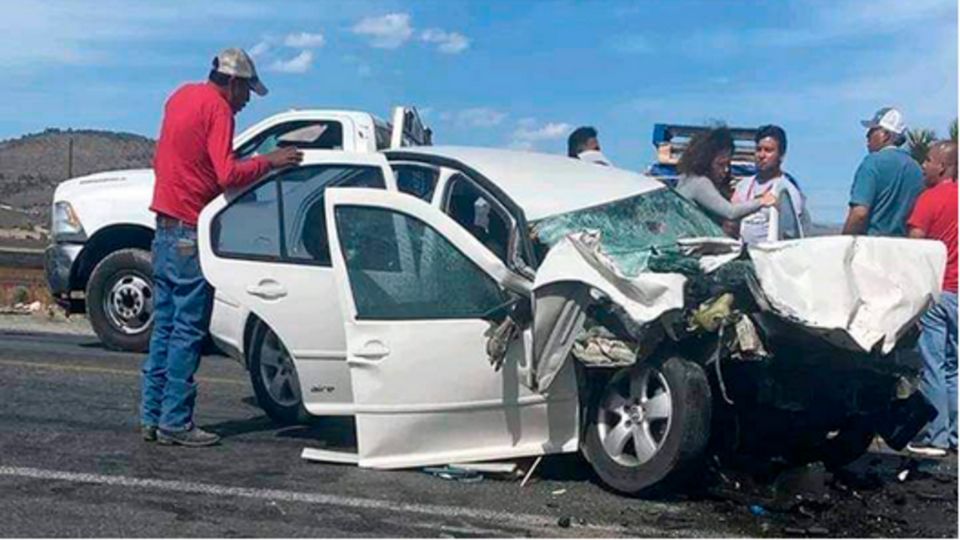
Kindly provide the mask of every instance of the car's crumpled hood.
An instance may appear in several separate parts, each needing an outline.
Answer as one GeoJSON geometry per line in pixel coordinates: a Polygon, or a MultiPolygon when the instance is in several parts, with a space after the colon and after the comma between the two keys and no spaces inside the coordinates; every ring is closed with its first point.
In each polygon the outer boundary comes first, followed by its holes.
{"type": "MultiPolygon", "coordinates": [[[[879,343],[886,354],[939,293],[945,264],[945,248],[938,242],[888,238],[837,236],[769,243],[749,248],[764,297],[759,303],[777,315],[806,327],[837,346],[859,352],[870,352],[879,343]]],[[[642,272],[635,277],[625,276],[602,251],[602,240],[594,234],[581,232],[568,235],[550,250],[537,271],[534,287],[534,355],[532,368],[538,389],[545,390],[568,357],[591,298],[579,293],[575,285],[585,284],[607,296],[640,326],[652,322],[668,311],[684,308],[684,275],[673,273],[642,272]],[[570,301],[559,299],[570,290],[570,301]]],[[[732,242],[728,254],[703,256],[699,263],[707,273],[735,257],[742,248],[732,242]]],[[[686,241],[688,250],[702,244],[723,245],[723,240],[686,241]]]]}
{"type": "Polygon", "coordinates": [[[750,247],[749,252],[770,310],[785,318],[799,323],[840,347],[857,351],[870,352],[879,344],[881,353],[890,353],[899,338],[939,295],[946,262],[946,249],[941,242],[912,239],[873,237],[833,236],[769,243],[750,247]]]}

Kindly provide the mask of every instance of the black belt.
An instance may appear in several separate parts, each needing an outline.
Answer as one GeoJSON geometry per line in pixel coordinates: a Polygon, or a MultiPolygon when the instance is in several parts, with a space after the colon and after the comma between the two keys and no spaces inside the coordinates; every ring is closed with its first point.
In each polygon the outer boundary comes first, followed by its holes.
{"type": "Polygon", "coordinates": [[[179,219],[161,214],[157,214],[157,227],[170,228],[181,227],[191,229],[196,229],[196,225],[188,223],[179,219]]]}

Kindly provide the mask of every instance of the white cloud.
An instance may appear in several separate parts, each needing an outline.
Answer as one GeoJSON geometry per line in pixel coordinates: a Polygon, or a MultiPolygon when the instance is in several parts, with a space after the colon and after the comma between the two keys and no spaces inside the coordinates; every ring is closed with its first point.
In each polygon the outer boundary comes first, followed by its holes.
{"type": "Polygon", "coordinates": [[[319,33],[313,33],[301,32],[287,35],[284,40],[284,45],[293,48],[317,48],[322,47],[325,43],[325,39],[323,35],[319,33]]]}
{"type": "Polygon", "coordinates": [[[539,127],[527,125],[521,125],[514,131],[513,136],[516,141],[527,141],[534,142],[561,139],[567,136],[572,129],[571,124],[560,122],[551,122],[539,127]]]}
{"type": "Polygon", "coordinates": [[[256,58],[261,57],[270,51],[271,47],[270,43],[266,39],[261,41],[249,49],[249,53],[252,57],[256,58]]]}
{"type": "Polygon", "coordinates": [[[518,119],[516,130],[512,134],[512,138],[509,144],[510,148],[522,150],[532,150],[536,148],[538,143],[548,141],[563,139],[568,136],[573,127],[569,124],[564,122],[549,122],[543,125],[538,125],[535,119],[529,118],[518,119]]]}
{"type": "Polygon", "coordinates": [[[421,33],[420,38],[423,42],[438,44],[438,51],[448,54],[457,54],[467,49],[470,44],[470,40],[465,36],[456,32],[447,32],[443,30],[434,28],[426,30],[421,33]]]}
{"type": "Polygon", "coordinates": [[[370,17],[362,19],[351,29],[354,33],[369,38],[370,45],[377,48],[395,49],[407,42],[413,34],[413,29],[410,24],[410,15],[406,13],[392,13],[379,17],[370,17]]]}
{"type": "Polygon", "coordinates": [[[305,73],[311,66],[314,56],[312,51],[305,50],[300,52],[297,56],[288,60],[284,60],[278,59],[271,63],[268,69],[271,71],[283,73],[305,73]]]}
{"type": "MultiPolygon", "coordinates": [[[[508,114],[488,107],[478,107],[461,110],[454,116],[456,124],[472,127],[486,128],[493,127],[500,125],[508,114]]],[[[447,120],[451,117],[447,115],[447,120]]]]}

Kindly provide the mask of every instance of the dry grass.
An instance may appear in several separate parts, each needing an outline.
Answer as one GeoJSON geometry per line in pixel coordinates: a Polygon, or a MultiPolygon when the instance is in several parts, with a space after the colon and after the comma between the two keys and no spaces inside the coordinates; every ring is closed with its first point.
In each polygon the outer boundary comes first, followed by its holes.
{"type": "Polygon", "coordinates": [[[53,299],[49,292],[46,282],[43,269],[0,267],[0,306],[11,306],[17,303],[29,304],[38,301],[45,306],[53,303],[53,299]]]}

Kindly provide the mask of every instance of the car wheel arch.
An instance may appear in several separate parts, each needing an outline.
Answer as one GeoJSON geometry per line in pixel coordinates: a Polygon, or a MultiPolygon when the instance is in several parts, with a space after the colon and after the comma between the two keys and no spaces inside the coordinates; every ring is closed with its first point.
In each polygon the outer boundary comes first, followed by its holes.
{"type": "Polygon", "coordinates": [[[119,224],[109,226],[99,230],[88,239],[80,253],[76,262],[71,270],[70,280],[71,288],[77,290],[85,290],[89,279],[93,271],[100,262],[111,253],[122,249],[135,248],[150,252],[155,230],[145,226],[133,224],[119,224]]]}
{"type": "Polygon", "coordinates": [[[263,325],[269,328],[269,325],[262,320],[257,314],[251,311],[246,320],[244,327],[242,345],[243,343],[243,358],[244,366],[249,372],[250,366],[251,348],[254,335],[259,326],[263,325]]]}

